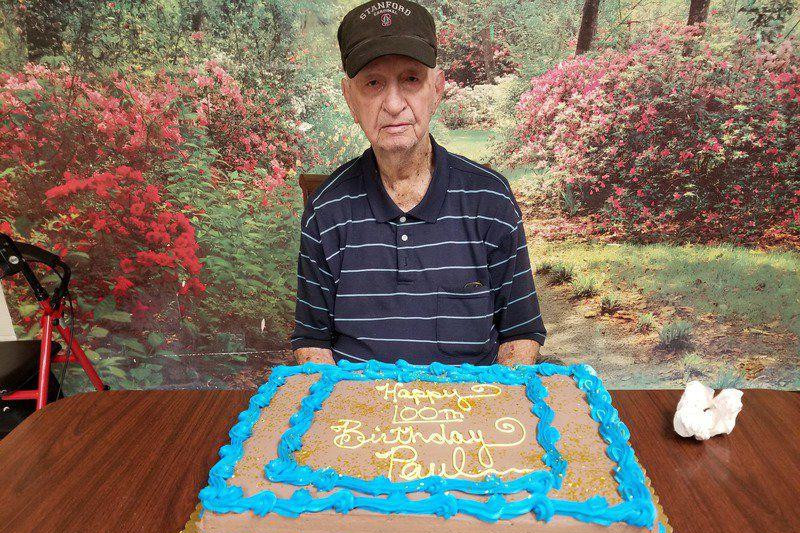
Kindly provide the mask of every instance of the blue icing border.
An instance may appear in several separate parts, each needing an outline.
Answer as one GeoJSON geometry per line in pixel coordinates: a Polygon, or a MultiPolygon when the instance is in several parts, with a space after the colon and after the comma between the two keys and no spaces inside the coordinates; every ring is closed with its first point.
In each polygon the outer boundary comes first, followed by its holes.
{"type": "Polygon", "coordinates": [[[628,441],[630,436],[629,430],[619,418],[618,412],[611,403],[610,395],[592,367],[585,364],[566,366],[544,363],[535,365],[540,374],[547,376],[555,374],[567,375],[572,377],[576,384],[586,395],[591,417],[598,422],[600,436],[608,444],[606,453],[616,464],[614,477],[618,483],[618,492],[624,501],[611,507],[603,496],[595,496],[584,502],[574,502],[562,500],[551,500],[557,514],[565,514],[584,520],[606,525],[621,521],[636,526],[652,528],[656,518],[656,512],[651,495],[645,483],[644,473],[636,461],[633,450],[628,441]]]}
{"type": "MultiPolygon", "coordinates": [[[[395,365],[372,361],[357,364],[342,360],[336,366],[308,363],[298,366],[280,366],[273,369],[269,379],[250,400],[248,409],[239,414],[238,422],[230,431],[231,443],[220,448],[220,460],[210,469],[208,486],[201,490],[199,495],[203,508],[219,513],[252,511],[261,516],[274,512],[286,517],[296,517],[306,512],[318,512],[331,509],[344,513],[356,507],[380,513],[433,514],[448,518],[458,513],[467,514],[488,522],[517,517],[531,512],[540,520],[548,521],[556,514],[605,525],[622,521],[636,526],[651,527],[655,520],[655,508],[644,482],[644,476],[627,441],[630,434],[610,402],[610,396],[592,368],[587,365],[562,366],[545,363],[511,369],[502,365],[480,366],[467,365],[452,366],[436,363],[426,366],[413,365],[401,360],[395,365]],[[454,497],[441,487],[448,479],[432,476],[411,483],[426,482],[430,497],[412,500],[407,497],[405,483],[378,482],[373,489],[379,489],[385,498],[356,496],[351,489],[343,488],[322,497],[314,497],[306,488],[298,488],[290,498],[278,498],[269,489],[245,498],[241,487],[226,484],[243,452],[243,443],[251,435],[253,426],[276,392],[289,376],[302,373],[337,374],[359,372],[367,379],[382,379],[386,369],[396,369],[398,382],[414,381],[424,376],[438,377],[440,382],[453,381],[450,372],[462,373],[463,381],[482,381],[479,377],[501,382],[497,377],[514,380],[508,376],[534,376],[543,393],[536,386],[525,388],[529,392],[534,389],[533,409],[542,404],[537,435],[544,438],[545,462],[552,470],[531,473],[549,476],[553,486],[560,486],[566,465],[555,447],[559,432],[549,424],[554,414],[543,399],[548,393],[536,374],[548,375],[559,374],[572,377],[578,387],[586,393],[591,415],[599,424],[600,435],[608,444],[607,453],[617,464],[615,475],[623,502],[612,506],[600,495],[581,502],[553,499],[536,491],[519,500],[508,501],[500,493],[516,480],[505,482],[493,479],[481,482],[461,481],[487,487],[499,485],[500,489],[485,502],[454,497]]],[[[311,390],[321,379],[310,388],[304,408],[313,408],[330,384],[311,390]]],[[[299,447],[301,434],[288,436],[285,443],[288,454],[294,446],[299,447]]],[[[302,428],[305,423],[301,403],[301,409],[293,415],[292,426],[302,428]]],[[[346,477],[335,473],[339,482],[346,477]]],[[[320,481],[324,487],[331,480],[320,481]]],[[[317,473],[333,470],[324,468],[317,473]]]]}
{"type": "Polygon", "coordinates": [[[322,377],[310,387],[310,394],[301,401],[301,407],[290,419],[290,426],[279,439],[278,456],[265,466],[265,475],[268,480],[302,486],[311,485],[322,491],[329,491],[336,487],[346,488],[370,495],[386,495],[398,491],[406,493],[419,492],[437,493],[451,490],[474,494],[510,494],[525,491],[544,495],[553,487],[560,488],[567,465],[555,447],[559,436],[557,430],[550,425],[555,414],[545,401],[547,391],[540,379],[530,367],[516,372],[507,367],[462,367],[442,365],[409,369],[411,365],[406,366],[374,362],[357,364],[355,369],[343,369],[333,366],[321,367],[322,377]],[[316,470],[297,464],[294,453],[300,449],[302,438],[312,424],[314,412],[321,409],[337,383],[344,380],[371,381],[386,379],[405,381],[417,380],[442,383],[475,382],[526,386],[526,394],[532,405],[531,411],[538,417],[537,440],[545,452],[542,460],[549,470],[532,472],[506,482],[495,476],[479,481],[446,478],[431,476],[408,482],[393,482],[383,475],[369,480],[341,474],[330,468],[316,470]]]}

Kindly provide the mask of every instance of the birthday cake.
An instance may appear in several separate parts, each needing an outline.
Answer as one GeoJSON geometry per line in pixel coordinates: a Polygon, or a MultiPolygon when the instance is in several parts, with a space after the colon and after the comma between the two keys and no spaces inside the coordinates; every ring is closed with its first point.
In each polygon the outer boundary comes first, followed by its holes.
{"type": "Polygon", "coordinates": [[[530,366],[416,365],[342,361],[337,365],[276,366],[230,431],[230,443],[220,448],[220,460],[210,469],[208,485],[200,491],[198,508],[186,527],[187,533],[325,532],[362,533],[377,531],[451,532],[544,531],[667,531],[669,527],[647,478],[628,442],[629,435],[600,379],[588,365],[563,366],[544,363],[530,366]]]}

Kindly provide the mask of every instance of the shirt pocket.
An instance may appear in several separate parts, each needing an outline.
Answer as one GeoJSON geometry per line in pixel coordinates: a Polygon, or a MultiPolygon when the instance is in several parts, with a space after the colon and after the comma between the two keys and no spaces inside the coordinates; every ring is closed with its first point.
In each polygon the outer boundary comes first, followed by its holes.
{"type": "Polygon", "coordinates": [[[476,356],[482,354],[489,342],[493,320],[493,302],[491,292],[484,286],[472,289],[461,287],[455,289],[439,286],[437,297],[437,309],[436,328],[437,346],[442,353],[452,356],[476,356]]]}

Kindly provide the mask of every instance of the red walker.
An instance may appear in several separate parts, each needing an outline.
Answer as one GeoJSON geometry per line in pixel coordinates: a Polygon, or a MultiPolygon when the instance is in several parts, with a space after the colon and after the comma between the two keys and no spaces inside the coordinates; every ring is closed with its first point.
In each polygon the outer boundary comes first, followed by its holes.
{"type": "Polygon", "coordinates": [[[65,327],[59,322],[64,313],[64,298],[67,293],[70,279],[70,268],[56,255],[30,244],[14,241],[7,235],[0,233],[0,279],[21,272],[30,286],[40,306],[42,313],[40,320],[41,330],[41,341],[39,358],[37,388],[17,391],[1,396],[1,400],[36,400],[36,410],[43,408],[47,403],[49,379],[52,363],[79,363],[97,391],[108,390],[99,376],[90,361],[70,330],[65,327]],[[50,267],[62,280],[51,297],[41,285],[29,265],[28,260],[42,263],[50,267]],[[51,358],[53,331],[55,327],[68,346],[66,352],[51,358]],[[58,272],[59,267],[64,273],[58,272]]]}

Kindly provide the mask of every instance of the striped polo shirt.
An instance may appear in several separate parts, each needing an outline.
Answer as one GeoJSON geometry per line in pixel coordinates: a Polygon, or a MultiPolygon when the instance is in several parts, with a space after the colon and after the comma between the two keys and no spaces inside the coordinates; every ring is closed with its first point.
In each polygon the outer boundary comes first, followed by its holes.
{"type": "Polygon", "coordinates": [[[294,332],[290,338],[292,348],[319,347],[331,349],[335,360],[363,361],[373,359],[391,363],[402,358],[412,363],[491,364],[496,361],[499,344],[516,339],[532,339],[543,345],[546,334],[538,303],[519,206],[505,177],[439,145],[429,132],[435,160],[435,172],[421,202],[405,213],[389,197],[382,183],[372,147],[336,169],[308,199],[302,217],[294,332]]]}

